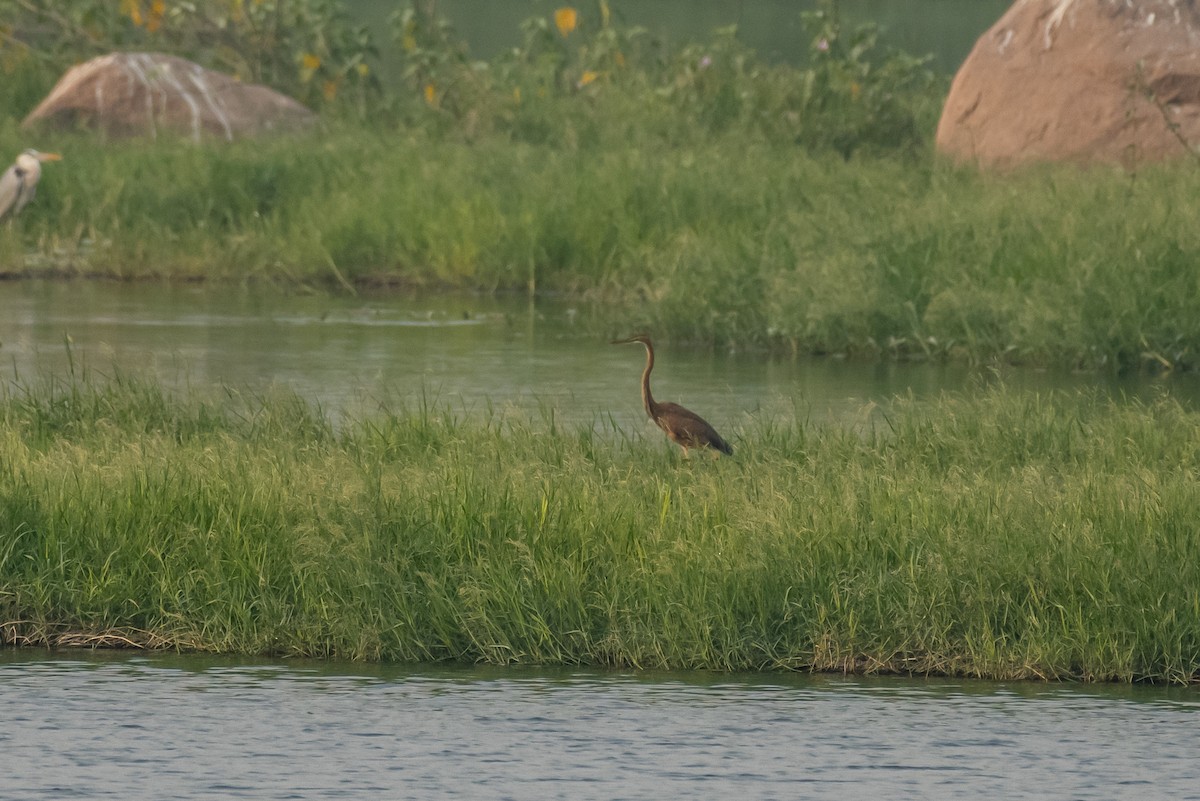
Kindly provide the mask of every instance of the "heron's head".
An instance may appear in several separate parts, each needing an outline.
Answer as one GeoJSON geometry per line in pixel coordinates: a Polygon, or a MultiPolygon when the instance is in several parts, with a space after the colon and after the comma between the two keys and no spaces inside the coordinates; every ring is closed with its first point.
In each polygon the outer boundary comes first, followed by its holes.
{"type": "Polygon", "coordinates": [[[35,149],[27,149],[21,154],[35,159],[39,162],[54,161],[62,160],[61,154],[53,153],[41,152],[35,149]]]}
{"type": "Polygon", "coordinates": [[[41,171],[41,163],[47,161],[54,161],[61,160],[61,156],[56,153],[45,153],[32,149],[27,149],[17,156],[15,165],[29,176],[33,176],[31,181],[35,182],[41,171]]]}
{"type": "Polygon", "coordinates": [[[639,343],[649,347],[651,345],[651,341],[649,335],[644,333],[640,333],[623,339],[614,340],[609,344],[624,344],[639,343]]]}

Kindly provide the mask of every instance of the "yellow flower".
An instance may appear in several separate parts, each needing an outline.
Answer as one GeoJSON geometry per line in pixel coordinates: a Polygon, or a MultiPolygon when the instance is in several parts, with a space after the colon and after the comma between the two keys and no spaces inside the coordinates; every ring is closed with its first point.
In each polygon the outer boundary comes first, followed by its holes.
{"type": "Polygon", "coordinates": [[[166,7],[165,0],[152,0],[150,7],[150,15],[146,25],[148,32],[155,32],[160,26],[165,13],[166,7]]]}
{"type": "Polygon", "coordinates": [[[356,67],[356,71],[360,77],[365,78],[369,75],[370,71],[369,66],[365,63],[359,63],[356,67]]]}
{"type": "Polygon", "coordinates": [[[427,83],[424,88],[424,97],[427,104],[432,107],[437,107],[438,101],[438,96],[436,88],[433,83],[427,83]]]}
{"type": "Polygon", "coordinates": [[[856,82],[852,82],[850,86],[850,92],[852,99],[856,100],[860,97],[861,93],[861,86],[856,82]]]}
{"type": "Polygon", "coordinates": [[[575,30],[578,20],[577,13],[575,9],[571,7],[561,7],[554,12],[554,18],[555,24],[561,35],[565,37],[575,30]]]}
{"type": "Polygon", "coordinates": [[[581,88],[590,84],[598,78],[600,74],[594,71],[589,70],[583,72],[577,86],[581,88]]]}
{"type": "Polygon", "coordinates": [[[143,20],[139,0],[122,0],[120,8],[121,13],[129,17],[131,21],[135,26],[139,27],[143,24],[143,20]]]}
{"type": "Polygon", "coordinates": [[[322,90],[323,96],[326,101],[331,101],[336,97],[338,90],[338,82],[334,80],[326,80],[323,85],[322,90]]]}
{"type": "Polygon", "coordinates": [[[304,53],[301,62],[303,70],[314,71],[321,66],[321,60],[317,55],[310,53],[304,53]]]}

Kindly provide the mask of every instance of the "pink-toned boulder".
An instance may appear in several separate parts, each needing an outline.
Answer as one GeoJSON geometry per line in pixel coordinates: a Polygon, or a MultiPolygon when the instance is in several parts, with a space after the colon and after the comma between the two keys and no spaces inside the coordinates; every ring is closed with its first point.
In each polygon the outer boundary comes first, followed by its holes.
{"type": "Polygon", "coordinates": [[[167,132],[199,141],[202,136],[214,136],[226,140],[272,132],[300,130],[314,123],[314,112],[293,99],[261,85],[244,84],[227,75],[212,71],[181,58],[157,53],[113,53],[70,68],[44,100],[23,120],[22,127],[47,126],[59,129],[94,128],[112,136],[155,136],[167,132]]]}
{"type": "Polygon", "coordinates": [[[1030,162],[1058,161],[1119,163],[1131,168],[1143,163],[1187,155],[1200,141],[1200,9],[1193,0],[1017,0],[1005,15],[980,38],[953,81],[937,131],[937,148],[957,160],[995,168],[1007,168],[1030,162]]]}

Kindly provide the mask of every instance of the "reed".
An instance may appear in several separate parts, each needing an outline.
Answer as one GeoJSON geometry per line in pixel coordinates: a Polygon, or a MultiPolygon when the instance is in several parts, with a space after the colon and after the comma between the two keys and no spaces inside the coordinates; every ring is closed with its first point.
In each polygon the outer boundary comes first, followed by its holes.
{"type": "Polygon", "coordinates": [[[335,427],[290,396],[201,398],[169,395],[155,385],[124,377],[114,382],[49,383],[10,392],[0,405],[0,616],[6,643],[122,643],[229,652],[383,660],[606,665],[665,668],[891,671],[1010,678],[1193,682],[1200,676],[1200,544],[1195,525],[1200,418],[1171,400],[1122,403],[1090,394],[1030,394],[999,388],[923,402],[900,398],[866,431],[748,419],[736,430],[737,459],[682,461],[660,437],[596,426],[564,430],[549,419],[458,419],[435,407],[379,413],[335,427]]]}

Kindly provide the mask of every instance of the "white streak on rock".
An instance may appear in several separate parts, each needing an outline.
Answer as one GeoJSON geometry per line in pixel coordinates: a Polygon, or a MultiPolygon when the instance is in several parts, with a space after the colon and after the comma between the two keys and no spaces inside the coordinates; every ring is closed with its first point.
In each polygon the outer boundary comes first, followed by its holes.
{"type": "MultiPolygon", "coordinates": [[[[142,59],[135,56],[131,56],[123,61],[130,84],[135,80],[145,88],[145,98],[146,112],[152,138],[157,138],[157,128],[153,94],[154,87],[154,81],[143,67],[142,59]]],[[[130,97],[136,96],[132,86],[128,90],[130,97]]],[[[152,61],[149,66],[153,66],[152,61]]]]}
{"type": "Polygon", "coordinates": [[[1006,51],[1014,36],[1014,32],[1010,27],[1005,31],[1001,40],[997,46],[997,50],[1001,55],[1006,51]]]}
{"type": "Polygon", "coordinates": [[[198,90],[212,112],[224,129],[227,141],[233,141],[233,132],[224,105],[210,91],[210,87],[204,73],[204,69],[196,65],[187,76],[191,82],[198,90]]]}
{"type": "MultiPolygon", "coordinates": [[[[192,125],[192,140],[198,143],[201,137],[201,115],[199,105],[192,96],[175,77],[169,63],[160,63],[159,75],[175,89],[178,95],[187,105],[191,113],[192,125]]],[[[143,57],[149,59],[149,55],[143,57]]]]}
{"type": "Polygon", "coordinates": [[[1054,30],[1060,25],[1067,12],[1076,0],[1058,0],[1058,4],[1052,12],[1046,24],[1044,32],[1044,49],[1048,50],[1052,47],[1054,30]]]}

